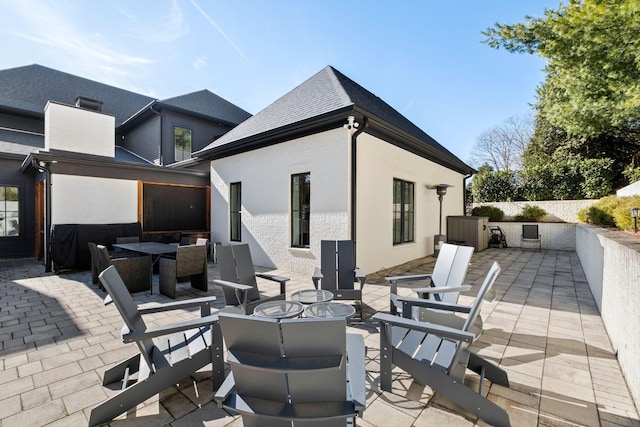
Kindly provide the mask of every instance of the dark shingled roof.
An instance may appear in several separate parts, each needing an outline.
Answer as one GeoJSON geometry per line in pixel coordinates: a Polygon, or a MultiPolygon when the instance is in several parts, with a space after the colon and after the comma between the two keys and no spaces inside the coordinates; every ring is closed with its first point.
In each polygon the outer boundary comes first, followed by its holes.
{"type": "Polygon", "coordinates": [[[225,149],[225,154],[234,154],[228,147],[237,145],[240,153],[243,141],[256,139],[265,134],[272,135],[280,129],[284,132],[299,122],[312,120],[332,112],[356,110],[376,121],[383,126],[400,131],[407,138],[411,139],[412,151],[433,159],[464,173],[470,173],[474,170],[467,165],[384,101],[331,66],[327,66],[319,72],[267,107],[242,123],[210,144],[198,153],[204,157],[214,154],[219,149],[225,149]]]}
{"type": "Polygon", "coordinates": [[[115,116],[116,126],[120,125],[123,121],[154,100],[153,98],[76,76],[35,64],[0,71],[0,105],[40,115],[44,115],[44,109],[48,101],[55,101],[69,105],[75,105],[75,99],[79,96],[96,100],[103,102],[102,112],[115,116]]]}
{"type": "Polygon", "coordinates": [[[199,91],[159,101],[162,104],[201,114],[209,117],[221,119],[232,124],[238,124],[251,117],[251,114],[211,92],[206,89],[199,91]]]}
{"type": "Polygon", "coordinates": [[[194,113],[233,124],[237,124],[248,118],[250,114],[207,90],[200,91],[159,101],[153,98],[35,64],[0,71],[0,106],[14,109],[41,116],[48,101],[54,101],[74,106],[76,98],[80,96],[102,102],[102,112],[115,116],[116,128],[153,102],[158,102],[163,105],[184,110],[188,113],[194,113]]]}

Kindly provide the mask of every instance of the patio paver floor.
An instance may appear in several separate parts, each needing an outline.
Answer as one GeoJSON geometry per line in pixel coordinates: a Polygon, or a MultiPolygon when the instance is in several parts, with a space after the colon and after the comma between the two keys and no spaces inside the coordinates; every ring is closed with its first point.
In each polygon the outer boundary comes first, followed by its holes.
{"type": "MultiPolygon", "coordinates": [[[[476,352],[499,364],[508,371],[511,386],[507,388],[487,383],[483,389],[489,398],[507,410],[513,426],[640,426],[640,421],[576,254],[562,251],[534,251],[508,248],[487,250],[474,254],[466,279],[474,285],[472,291],[460,296],[460,303],[470,303],[492,261],[500,262],[503,271],[496,282],[496,300],[483,303],[484,332],[473,345],[476,352]]],[[[45,425],[86,426],[91,408],[113,392],[101,386],[102,374],[106,368],[137,351],[136,345],[124,345],[119,338],[122,321],[115,308],[101,304],[105,293],[92,283],[89,271],[44,273],[44,267],[34,259],[1,259],[0,264],[0,427],[45,425]]],[[[365,292],[365,321],[352,321],[349,330],[364,335],[367,348],[368,405],[363,419],[357,419],[360,426],[465,426],[485,424],[398,370],[391,394],[379,390],[379,337],[377,324],[369,318],[375,311],[389,311],[389,295],[384,276],[428,272],[432,270],[435,258],[425,257],[368,276],[365,292]]],[[[242,426],[241,418],[216,407],[209,375],[207,367],[175,387],[170,388],[112,422],[111,426],[242,426]]],[[[288,276],[287,295],[299,290],[312,288],[310,277],[276,270],[277,274],[288,276]]],[[[193,317],[193,313],[184,311],[169,319],[166,314],[150,315],[146,321],[151,325],[193,317]]],[[[153,294],[139,293],[133,296],[138,303],[170,301],[157,293],[157,276],[153,294]]],[[[179,284],[178,299],[204,295],[185,284],[179,284]]],[[[220,289],[211,285],[208,295],[216,295],[221,307],[224,300],[220,289]]],[[[210,263],[209,279],[218,278],[217,265],[210,263]]],[[[477,384],[478,377],[468,373],[466,381],[477,384]]],[[[269,290],[269,285],[266,281],[260,290],[269,290]]]]}

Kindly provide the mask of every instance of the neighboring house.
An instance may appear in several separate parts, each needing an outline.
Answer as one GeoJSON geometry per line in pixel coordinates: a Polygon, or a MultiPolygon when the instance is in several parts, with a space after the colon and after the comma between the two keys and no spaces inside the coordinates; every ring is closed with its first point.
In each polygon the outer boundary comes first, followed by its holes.
{"type": "Polygon", "coordinates": [[[427,187],[437,184],[451,184],[443,203],[443,216],[464,214],[464,190],[467,178],[475,171],[382,100],[330,66],[325,68],[266,108],[193,155],[203,160],[210,160],[213,215],[211,219],[211,239],[224,243],[245,242],[250,244],[254,262],[261,265],[310,274],[320,263],[320,239],[352,239],[356,241],[357,265],[369,273],[433,253],[433,240],[439,229],[439,203],[435,190],[427,187]]]}
{"type": "Polygon", "coordinates": [[[163,100],[156,99],[37,65],[0,70],[0,257],[17,256],[46,256],[48,229],[56,224],[68,223],[91,224],[146,221],[150,234],[163,232],[159,214],[179,207],[175,206],[197,192],[198,204],[204,206],[206,220],[198,229],[209,229],[209,166],[191,158],[191,154],[225,133],[251,115],[207,90],[163,100]],[[148,199],[153,194],[161,200],[148,199]]]}

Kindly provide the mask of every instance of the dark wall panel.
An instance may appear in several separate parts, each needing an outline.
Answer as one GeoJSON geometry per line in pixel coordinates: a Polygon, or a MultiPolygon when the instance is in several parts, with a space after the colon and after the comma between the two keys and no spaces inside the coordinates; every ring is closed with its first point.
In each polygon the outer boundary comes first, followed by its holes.
{"type": "Polygon", "coordinates": [[[208,230],[207,212],[208,206],[207,187],[191,187],[144,183],[143,188],[143,229],[144,233],[155,232],[190,231],[208,230]]]}
{"type": "Polygon", "coordinates": [[[29,257],[34,256],[35,250],[35,192],[34,175],[22,174],[20,170],[21,161],[4,159],[0,158],[0,186],[17,186],[19,190],[19,236],[0,237],[0,258],[17,257],[29,257]]]}

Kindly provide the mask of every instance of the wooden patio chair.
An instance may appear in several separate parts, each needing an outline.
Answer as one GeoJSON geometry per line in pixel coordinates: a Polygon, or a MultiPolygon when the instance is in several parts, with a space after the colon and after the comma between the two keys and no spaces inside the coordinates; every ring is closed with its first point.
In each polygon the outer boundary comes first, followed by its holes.
{"type": "Polygon", "coordinates": [[[467,349],[468,345],[474,340],[474,335],[470,330],[478,315],[484,297],[493,285],[500,271],[499,263],[494,262],[483,283],[476,299],[462,328],[458,329],[382,313],[375,314],[374,319],[380,320],[380,332],[381,390],[392,392],[392,371],[395,366],[405,371],[418,382],[429,387],[493,426],[510,426],[509,417],[505,410],[481,395],[484,378],[505,387],[509,386],[507,372],[467,349]],[[467,368],[480,375],[478,390],[474,390],[465,385],[464,380],[467,368]]]}
{"type": "Polygon", "coordinates": [[[290,278],[264,273],[256,273],[253,264],[248,244],[241,244],[237,245],[219,245],[216,250],[220,274],[220,280],[212,281],[223,288],[225,303],[231,310],[244,314],[252,314],[255,307],[264,302],[285,299],[286,291],[286,283],[290,278]],[[266,279],[280,284],[280,294],[268,296],[259,292],[257,278],[266,279]]]}
{"type": "Polygon", "coordinates": [[[365,376],[365,349],[363,336],[359,334],[347,334],[344,319],[318,319],[304,318],[280,320],[220,312],[220,323],[227,351],[227,360],[232,371],[214,397],[219,407],[240,413],[244,427],[285,426],[346,426],[349,419],[355,426],[355,417],[362,416],[366,405],[365,376]]]}
{"type": "Polygon", "coordinates": [[[355,261],[354,242],[350,240],[343,240],[339,241],[329,240],[321,240],[321,268],[316,267],[313,274],[312,279],[314,285],[316,289],[322,289],[332,292],[334,296],[333,300],[351,300],[356,301],[361,321],[363,317],[362,299],[363,291],[366,281],[366,276],[360,269],[355,266],[355,261]]]}
{"type": "MultiPolygon", "coordinates": [[[[425,281],[426,287],[412,288],[419,298],[430,299],[447,303],[458,303],[459,293],[470,290],[471,286],[463,284],[474,250],[474,247],[456,245],[445,243],[442,246],[431,274],[422,274],[386,277],[390,288],[390,313],[395,315],[402,311],[402,302],[398,300],[399,296],[397,290],[398,284],[402,282],[416,282],[425,281]]],[[[422,310],[414,310],[413,316],[417,317],[422,310]]]]}
{"type": "Polygon", "coordinates": [[[88,245],[91,252],[96,251],[98,262],[97,270],[100,272],[113,265],[124,282],[128,290],[132,293],[150,290],[152,285],[151,270],[151,257],[147,255],[142,255],[131,253],[119,253],[109,252],[105,246],[99,245],[89,242],[88,245]]]}
{"type": "Polygon", "coordinates": [[[221,385],[224,379],[223,342],[217,315],[211,315],[211,305],[216,297],[200,298],[164,304],[151,305],[145,308],[137,306],[119,275],[114,266],[110,266],[100,274],[99,279],[108,292],[105,303],[113,301],[125,324],[122,329],[122,340],[126,343],[136,342],[140,352],[107,370],[104,375],[103,386],[116,385],[122,390],[91,410],[89,425],[94,426],[103,424],[167,388],[178,383],[196,371],[211,363],[213,384],[214,391],[221,385]],[[193,308],[200,307],[200,318],[150,328],[145,325],[142,315],[152,313],[193,308]]]}
{"type": "Polygon", "coordinates": [[[191,287],[207,292],[208,286],[207,247],[202,245],[189,245],[185,246],[178,246],[175,255],[175,259],[162,257],[159,261],[159,289],[161,294],[175,299],[178,278],[190,278],[191,287]]]}

